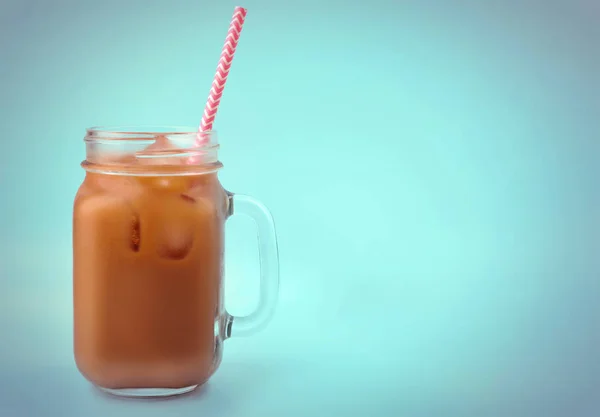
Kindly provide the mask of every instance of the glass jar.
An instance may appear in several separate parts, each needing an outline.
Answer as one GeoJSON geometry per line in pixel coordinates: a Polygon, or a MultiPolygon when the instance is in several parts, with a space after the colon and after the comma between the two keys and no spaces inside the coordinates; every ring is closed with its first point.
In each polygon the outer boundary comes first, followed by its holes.
{"type": "Polygon", "coordinates": [[[93,384],[109,393],[128,396],[163,396],[189,392],[205,382],[216,370],[221,360],[223,341],[233,335],[249,334],[267,323],[275,306],[278,290],[278,254],[274,224],[269,211],[254,198],[228,193],[220,184],[217,174],[222,165],[217,158],[218,143],[215,132],[198,133],[192,129],[165,127],[88,128],[86,138],[86,160],[82,163],[86,176],[75,197],[73,219],[74,352],[78,370],[93,384]],[[225,311],[223,305],[223,275],[224,223],[230,215],[242,213],[256,221],[259,240],[260,274],[260,298],[258,307],[250,316],[234,317],[225,311]]]}

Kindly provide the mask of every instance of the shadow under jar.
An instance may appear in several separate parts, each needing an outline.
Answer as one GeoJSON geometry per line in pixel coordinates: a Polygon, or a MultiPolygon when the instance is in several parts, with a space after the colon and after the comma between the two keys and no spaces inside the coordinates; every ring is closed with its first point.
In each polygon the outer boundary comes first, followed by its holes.
{"type": "Polygon", "coordinates": [[[275,306],[278,289],[278,255],[274,224],[269,211],[253,198],[225,192],[216,175],[222,165],[217,158],[218,143],[214,132],[197,133],[192,129],[165,127],[88,128],[86,138],[86,160],[82,163],[86,176],[76,195],[73,216],[73,246],[74,350],[77,367],[90,382],[109,393],[127,396],[165,396],[189,392],[205,382],[218,368],[222,354],[222,342],[230,336],[251,333],[267,323],[275,306]],[[224,221],[233,214],[243,214],[255,219],[258,234],[261,278],[259,307],[249,316],[235,317],[224,311],[223,303],[224,221]]]}

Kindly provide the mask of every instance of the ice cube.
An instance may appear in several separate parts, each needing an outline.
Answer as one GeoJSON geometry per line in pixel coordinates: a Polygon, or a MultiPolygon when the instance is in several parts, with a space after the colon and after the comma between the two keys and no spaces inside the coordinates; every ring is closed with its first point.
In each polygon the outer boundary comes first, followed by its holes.
{"type": "Polygon", "coordinates": [[[138,216],[126,199],[114,195],[103,193],[90,194],[78,196],[75,203],[74,212],[74,223],[75,233],[80,241],[90,241],[89,246],[105,245],[115,248],[129,248],[138,252],[141,242],[140,225],[138,216]]]}
{"type": "Polygon", "coordinates": [[[138,252],[140,247],[141,239],[140,226],[139,215],[133,214],[131,220],[131,233],[130,246],[133,251],[138,252]]]}
{"type": "Polygon", "coordinates": [[[137,183],[145,187],[159,191],[177,195],[182,194],[189,194],[188,192],[190,188],[190,178],[185,176],[170,176],[165,175],[161,176],[151,176],[145,177],[141,176],[136,178],[137,183]]]}
{"type": "Polygon", "coordinates": [[[162,259],[173,260],[180,260],[189,258],[193,252],[196,257],[200,251],[210,250],[220,238],[219,222],[221,221],[215,208],[215,204],[210,199],[195,195],[183,195],[179,193],[165,193],[151,192],[140,196],[136,201],[139,207],[141,225],[142,245],[141,250],[146,251],[150,250],[162,259]]]}
{"type": "Polygon", "coordinates": [[[137,162],[142,165],[181,165],[185,163],[184,150],[176,146],[164,136],[158,136],[155,140],[155,142],[144,149],[144,150],[136,152],[137,162]]]}
{"type": "Polygon", "coordinates": [[[196,202],[196,199],[188,194],[182,193],[180,196],[183,200],[193,204],[194,203],[196,202]]]}
{"type": "Polygon", "coordinates": [[[169,259],[178,260],[184,259],[189,252],[193,245],[193,225],[173,224],[169,224],[168,227],[165,227],[161,236],[161,239],[158,245],[158,252],[161,257],[169,259]]]}
{"type": "Polygon", "coordinates": [[[190,251],[194,243],[194,235],[197,229],[197,217],[195,205],[178,195],[163,196],[160,202],[160,210],[155,210],[155,222],[153,226],[158,255],[164,258],[176,260],[184,259],[190,251]]]}

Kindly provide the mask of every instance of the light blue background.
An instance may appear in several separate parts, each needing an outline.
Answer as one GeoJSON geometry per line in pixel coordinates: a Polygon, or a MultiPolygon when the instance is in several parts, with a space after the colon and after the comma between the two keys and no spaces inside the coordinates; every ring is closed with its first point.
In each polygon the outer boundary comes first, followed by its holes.
{"type": "MultiPolygon", "coordinates": [[[[198,124],[234,5],[234,1],[66,0],[3,0],[0,6],[0,376],[0,416],[323,416],[597,416],[600,412],[599,202],[600,110],[600,5],[595,0],[531,1],[244,1],[249,11],[215,126],[221,138],[222,182],[230,190],[256,196],[273,210],[280,238],[282,282],[279,309],[269,329],[251,338],[227,340],[222,367],[202,393],[171,401],[126,401],[98,395],[77,373],[71,356],[71,203],[82,176],[84,128],[97,124],[198,124]]],[[[234,312],[250,311],[256,294],[256,264],[251,223],[235,218],[228,227],[227,305],[234,312]]]]}

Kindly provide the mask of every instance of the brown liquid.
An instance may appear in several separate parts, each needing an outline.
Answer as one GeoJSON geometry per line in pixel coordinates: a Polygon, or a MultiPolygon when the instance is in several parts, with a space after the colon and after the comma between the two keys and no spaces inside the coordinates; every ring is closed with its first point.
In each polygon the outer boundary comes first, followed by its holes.
{"type": "Polygon", "coordinates": [[[93,383],[105,388],[181,388],[205,382],[213,372],[220,359],[215,323],[221,314],[221,286],[224,220],[227,214],[227,198],[215,174],[144,177],[87,173],[74,203],[74,346],[76,363],[82,374],[93,383]]]}

